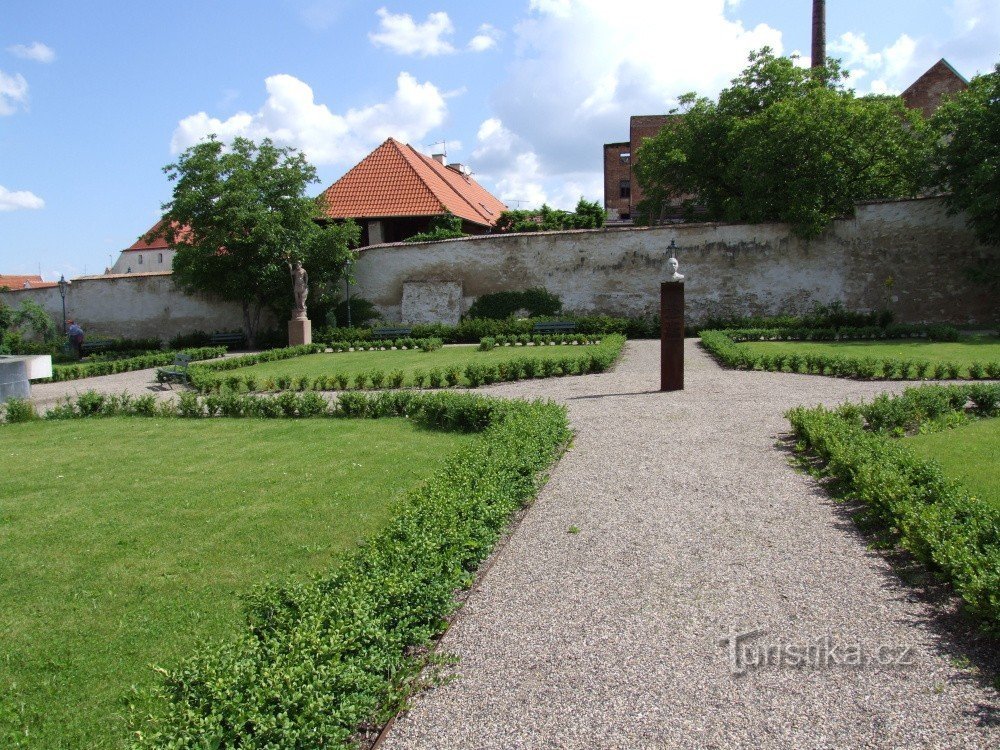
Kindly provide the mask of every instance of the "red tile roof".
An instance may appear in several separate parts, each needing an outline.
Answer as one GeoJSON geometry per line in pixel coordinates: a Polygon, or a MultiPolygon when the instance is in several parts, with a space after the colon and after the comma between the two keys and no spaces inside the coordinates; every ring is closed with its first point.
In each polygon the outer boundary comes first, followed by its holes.
{"type": "Polygon", "coordinates": [[[12,291],[23,289],[33,289],[50,288],[58,285],[57,282],[50,282],[44,281],[40,275],[0,275],[0,288],[7,288],[12,291]]]}
{"type": "Polygon", "coordinates": [[[485,226],[492,226],[506,206],[472,179],[415,150],[410,146],[389,138],[319,196],[318,200],[324,214],[330,218],[362,218],[439,215],[447,212],[473,223],[485,226]]]}
{"type": "MultiPolygon", "coordinates": [[[[162,232],[159,231],[164,221],[160,220],[144,234],[137,239],[134,243],[124,251],[140,251],[153,250],[172,249],[162,232]],[[153,232],[157,232],[152,241],[147,242],[146,237],[153,232]]],[[[183,228],[179,233],[181,239],[186,239],[185,235],[189,231],[183,228]]]]}

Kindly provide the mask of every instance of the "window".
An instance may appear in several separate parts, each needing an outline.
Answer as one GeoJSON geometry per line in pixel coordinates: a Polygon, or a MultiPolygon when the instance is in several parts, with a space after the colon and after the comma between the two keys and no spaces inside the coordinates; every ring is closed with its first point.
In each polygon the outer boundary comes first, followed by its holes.
{"type": "Polygon", "coordinates": [[[163,263],[163,253],[159,253],[158,256],[158,263],[161,264],[163,263]]]}
{"type": "Polygon", "coordinates": [[[620,180],[620,198],[625,199],[630,198],[631,196],[630,180],[620,180]]]}
{"type": "Polygon", "coordinates": [[[138,255],[138,259],[137,263],[141,265],[143,262],[143,257],[140,253],[140,255],[138,255]]]}

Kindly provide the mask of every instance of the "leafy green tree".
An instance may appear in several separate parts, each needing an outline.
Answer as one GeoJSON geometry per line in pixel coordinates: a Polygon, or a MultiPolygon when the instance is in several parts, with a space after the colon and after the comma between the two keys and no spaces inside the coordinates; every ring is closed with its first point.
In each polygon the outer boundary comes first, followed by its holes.
{"type": "Polygon", "coordinates": [[[462,230],[462,221],[460,217],[448,213],[443,215],[433,217],[430,221],[430,227],[429,231],[416,234],[406,238],[404,242],[419,242],[458,238],[467,236],[462,230]]]}
{"type": "Polygon", "coordinates": [[[601,228],[606,220],[606,212],[598,202],[590,202],[581,197],[574,212],[569,212],[552,208],[545,204],[539,209],[527,210],[510,210],[502,212],[496,224],[496,230],[501,233],[520,232],[555,231],[571,229],[601,228]]]}
{"type": "Polygon", "coordinates": [[[322,224],[317,201],[305,195],[306,187],[317,180],[316,171],[296,149],[275,146],[268,138],[259,143],[239,137],[228,147],[212,136],[182,153],[176,162],[163,169],[174,184],[173,199],[164,205],[163,231],[169,244],[178,250],[173,262],[174,282],[187,291],[208,293],[242,306],[244,331],[251,346],[256,338],[262,313],[267,307],[280,314],[291,309],[292,297],[288,261],[301,260],[309,273],[311,287],[333,284],[343,272],[352,247],[360,240],[359,228],[352,222],[322,224]]]}
{"type": "MultiPolygon", "coordinates": [[[[951,213],[965,212],[970,227],[983,245],[1000,246],[1000,62],[993,72],[974,78],[967,89],[944,103],[934,115],[933,124],[941,135],[935,154],[935,181],[946,192],[945,199],[951,213]]],[[[1000,269],[995,258],[973,274],[995,286],[1000,286],[1000,269]]]]}
{"type": "Polygon", "coordinates": [[[638,149],[635,171],[645,196],[638,210],[647,223],[657,218],[661,206],[668,201],[683,201],[690,217],[699,209],[708,220],[751,222],[789,222],[801,237],[817,237],[835,217],[852,214],[857,201],[915,195],[927,184],[931,142],[930,129],[919,113],[907,109],[899,98],[882,96],[858,97],[843,85],[844,77],[835,60],[824,68],[802,69],[790,58],[774,56],[769,48],[750,54],[750,64],[715,101],[688,93],[680,101],[686,111],[638,149]]]}

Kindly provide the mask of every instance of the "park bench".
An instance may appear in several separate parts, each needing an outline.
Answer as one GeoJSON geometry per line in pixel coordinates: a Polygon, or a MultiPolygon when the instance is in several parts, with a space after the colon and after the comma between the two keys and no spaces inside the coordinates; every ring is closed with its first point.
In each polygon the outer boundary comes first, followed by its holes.
{"type": "Polygon", "coordinates": [[[189,383],[189,365],[191,361],[191,355],[184,353],[179,353],[175,355],[173,364],[168,367],[157,368],[157,380],[162,383],[171,383],[175,380],[182,383],[189,383]]]}
{"type": "Polygon", "coordinates": [[[235,346],[242,345],[246,339],[242,332],[216,332],[211,334],[210,341],[211,345],[216,346],[222,345],[229,346],[235,346]]]}
{"type": "Polygon", "coordinates": [[[85,340],[81,347],[81,353],[84,355],[100,352],[113,347],[116,343],[113,339],[94,339],[92,340],[85,340]]]}
{"type": "Polygon", "coordinates": [[[550,322],[536,322],[533,326],[533,330],[535,334],[558,334],[573,333],[576,329],[576,323],[571,321],[554,321],[550,322]]]}
{"type": "Polygon", "coordinates": [[[410,336],[412,332],[412,328],[400,327],[397,328],[385,327],[383,328],[375,328],[372,332],[372,336],[377,339],[392,339],[410,336]]]}

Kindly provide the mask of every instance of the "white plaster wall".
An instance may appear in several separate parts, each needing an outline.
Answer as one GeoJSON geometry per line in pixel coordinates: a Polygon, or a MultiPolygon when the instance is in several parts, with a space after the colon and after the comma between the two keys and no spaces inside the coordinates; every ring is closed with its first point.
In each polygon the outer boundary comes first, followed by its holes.
{"type": "MultiPolygon", "coordinates": [[[[174,288],[171,273],[161,273],[148,275],[104,276],[84,277],[72,280],[66,298],[67,317],[76,320],[89,336],[159,337],[165,340],[177,334],[200,330],[208,331],[242,329],[242,314],[239,306],[212,299],[202,295],[187,295],[174,288]]],[[[0,298],[8,305],[16,306],[24,299],[33,299],[44,307],[58,324],[61,317],[61,299],[57,288],[0,293],[0,298]]],[[[272,326],[275,321],[264,319],[263,328],[272,326]]]]}
{"type": "Polygon", "coordinates": [[[889,305],[901,320],[920,321],[991,322],[997,319],[997,307],[982,288],[968,284],[962,269],[989,253],[968,231],[961,216],[948,216],[939,198],[860,205],[855,218],[836,221],[821,237],[807,242],[795,236],[785,224],[697,224],[650,228],[616,228],[567,232],[488,236],[431,243],[395,244],[363,248],[357,265],[355,293],[372,300],[389,320],[401,320],[404,283],[453,281],[464,291],[463,312],[480,294],[542,286],[561,297],[568,312],[649,315],[657,311],[658,282],[666,275],[667,246],[674,239],[686,284],[689,317],[693,322],[710,315],[771,313],[808,310],[815,302],[827,303],[839,300],[852,309],[878,309],[889,305]]]}
{"type": "Polygon", "coordinates": [[[461,284],[450,281],[410,281],[403,283],[401,306],[401,317],[409,323],[444,323],[455,325],[459,323],[463,310],[463,296],[461,284]]]}
{"type": "Polygon", "coordinates": [[[172,249],[162,249],[158,250],[126,250],[122,252],[117,260],[110,270],[112,274],[137,273],[146,273],[172,270],[172,264],[176,251],[172,249]]]}

